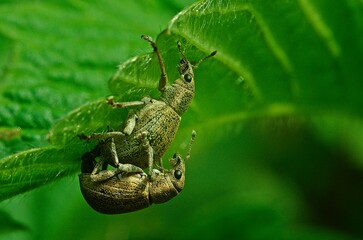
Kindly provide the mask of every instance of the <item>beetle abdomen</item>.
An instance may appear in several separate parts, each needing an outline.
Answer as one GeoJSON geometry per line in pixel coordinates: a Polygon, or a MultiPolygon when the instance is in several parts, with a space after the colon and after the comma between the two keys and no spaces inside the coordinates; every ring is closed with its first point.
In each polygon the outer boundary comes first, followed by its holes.
{"type": "Polygon", "coordinates": [[[146,208],[151,204],[149,200],[149,186],[147,177],[139,174],[134,174],[120,178],[114,177],[105,181],[99,182],[92,182],[89,174],[84,173],[79,176],[81,189],[82,194],[89,205],[95,210],[101,213],[108,214],[114,214],[125,213],[146,208]]]}

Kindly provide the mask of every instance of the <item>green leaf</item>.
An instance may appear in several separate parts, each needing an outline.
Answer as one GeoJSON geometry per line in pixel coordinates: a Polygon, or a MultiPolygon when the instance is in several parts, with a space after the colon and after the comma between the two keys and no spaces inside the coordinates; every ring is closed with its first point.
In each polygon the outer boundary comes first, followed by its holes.
{"type": "Polygon", "coordinates": [[[68,175],[73,174],[78,171],[80,164],[75,163],[74,159],[80,159],[81,156],[78,150],[74,146],[70,147],[64,146],[63,148],[55,147],[46,147],[25,151],[18,154],[15,154],[3,159],[1,163],[1,170],[0,183],[2,187],[0,193],[0,201],[11,197],[15,195],[43,185],[68,175]]]}
{"type": "MultiPolygon", "coordinates": [[[[322,0],[318,1],[304,0],[279,2],[236,0],[205,0],[196,2],[172,17],[180,7],[163,7],[163,3],[150,4],[143,0],[143,9],[153,8],[152,14],[140,10],[135,3],[122,4],[109,1],[89,2],[68,1],[63,3],[51,2],[37,4],[5,2],[0,4],[0,30],[1,54],[0,123],[0,156],[5,157],[0,163],[0,199],[4,199],[79,172],[80,156],[94,146],[78,139],[76,134],[106,131],[107,127],[118,128],[126,117],[127,109],[114,110],[105,103],[106,96],[113,94],[121,101],[137,100],[146,95],[158,98],[156,88],[160,74],[157,60],[148,44],[138,38],[142,34],[156,35],[160,29],[153,29],[158,19],[171,20],[167,29],[158,35],[157,44],[164,59],[170,83],[178,77],[176,66],[181,58],[175,43],[180,40],[186,56],[195,62],[214,50],[218,51],[217,55],[205,62],[195,71],[196,95],[191,107],[184,116],[177,136],[166,157],[177,151],[183,151],[193,128],[198,135],[188,168],[187,185],[181,196],[167,204],[110,220],[91,221],[86,223],[98,229],[101,221],[108,236],[120,236],[116,226],[124,226],[131,238],[144,238],[149,236],[182,238],[201,235],[211,238],[224,237],[254,239],[352,239],[363,236],[360,224],[362,220],[363,182],[361,145],[363,141],[361,83],[363,55],[363,21],[362,2],[357,0],[335,1],[322,0]],[[119,60],[123,62],[117,71],[114,67],[119,60]],[[113,75],[108,86],[107,90],[106,79],[113,75]],[[120,27],[121,19],[129,21],[120,27]],[[47,144],[47,129],[51,145],[47,144]]],[[[80,213],[69,236],[104,238],[105,232],[77,231],[86,217],[80,213]]],[[[67,237],[63,228],[59,226],[58,230],[48,234],[54,238],[67,237]]],[[[78,211],[78,206],[71,210],[78,211]]]]}
{"type": "MultiPolygon", "coordinates": [[[[67,136],[68,142],[58,142],[64,140],[63,132],[58,136],[52,135],[53,146],[49,147],[48,137],[47,133],[56,120],[65,115],[70,111],[91,100],[103,98],[107,95],[107,80],[115,70],[118,62],[136,54],[138,48],[145,45],[139,40],[142,33],[157,34],[160,21],[165,23],[182,7],[179,3],[168,1],[168,11],[162,12],[157,16],[141,10],[152,6],[154,10],[166,8],[163,3],[153,4],[146,1],[135,3],[131,0],[126,4],[106,2],[99,3],[71,1],[62,3],[58,2],[44,2],[37,4],[30,4],[25,1],[18,2],[1,2],[0,7],[0,40],[1,44],[0,127],[0,157],[6,157],[0,162],[2,171],[0,178],[2,182],[3,190],[0,194],[0,199],[4,199],[55,180],[62,176],[73,174],[79,169],[81,153],[78,146],[84,143],[76,140],[76,135],[67,136]],[[129,13],[134,10],[138,12],[138,16],[148,20],[146,25],[129,13]],[[128,19],[128,24],[120,24],[118,18],[128,19]],[[74,156],[74,151],[80,151],[74,156]],[[73,161],[73,167],[68,165],[73,161]],[[31,150],[19,152],[27,149],[31,150]]],[[[103,119],[98,129],[104,130],[108,125],[103,111],[98,112],[103,119]]],[[[58,130],[79,122],[58,123],[58,130]]],[[[87,129],[92,132],[97,128],[86,119],[87,129]]],[[[91,111],[87,117],[95,117],[96,113],[91,111]]],[[[82,145],[84,150],[91,147],[82,145]]],[[[85,106],[83,111],[90,107],[85,106]]],[[[115,115],[117,111],[110,113],[115,115]]]]}
{"type": "Polygon", "coordinates": [[[5,212],[0,210],[0,235],[3,235],[10,232],[17,231],[25,231],[29,230],[26,226],[19,222],[13,219],[9,214],[5,212]]]}

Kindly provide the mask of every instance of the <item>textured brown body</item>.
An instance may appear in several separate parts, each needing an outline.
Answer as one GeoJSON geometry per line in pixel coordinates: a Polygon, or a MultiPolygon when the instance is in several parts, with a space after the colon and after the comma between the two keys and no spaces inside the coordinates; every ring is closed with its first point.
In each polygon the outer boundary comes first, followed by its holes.
{"type": "Polygon", "coordinates": [[[92,177],[93,181],[101,181],[120,172],[126,173],[137,172],[143,172],[144,168],[148,168],[149,173],[153,175],[154,164],[155,162],[157,167],[162,168],[162,157],[168,149],[173,141],[178,130],[182,115],[186,112],[193,99],[195,90],[193,67],[197,67],[199,63],[212,56],[217,52],[214,52],[201,60],[194,66],[188,61],[181,49],[180,43],[178,43],[178,49],[182,56],[178,66],[178,70],[180,74],[180,78],[175,80],[172,85],[167,84],[167,77],[164,65],[159,51],[155,43],[147,36],[142,36],[142,38],[150,43],[154,50],[158,58],[161,71],[161,76],[158,89],[161,93],[160,99],[151,99],[145,96],[141,101],[121,102],[114,102],[112,97],[106,101],[114,107],[120,108],[131,107],[140,107],[137,111],[131,110],[123,128],[117,131],[112,131],[105,133],[95,133],[88,137],[83,134],[80,137],[87,140],[94,139],[100,140],[97,146],[91,151],[83,155],[82,159],[94,160],[99,157],[98,163],[92,172],[92,177]],[[108,164],[114,166],[117,170],[105,172],[98,174],[99,168],[106,169],[108,164]]]}
{"type": "Polygon", "coordinates": [[[79,177],[81,187],[81,191],[88,204],[95,210],[101,213],[110,214],[124,213],[139,210],[147,207],[151,204],[149,200],[149,184],[146,177],[141,178],[140,174],[134,174],[119,180],[115,177],[103,182],[95,182],[91,181],[90,174],[81,174],[79,177]]]}
{"type": "MultiPolygon", "coordinates": [[[[82,194],[90,206],[98,212],[109,214],[125,213],[145,208],[154,203],[163,203],[176,196],[184,188],[185,174],[185,167],[184,160],[176,153],[170,160],[171,170],[163,169],[161,159],[172,143],[178,130],[182,115],[188,108],[193,99],[195,90],[193,69],[206,59],[216,54],[216,51],[202,59],[195,65],[191,65],[182,51],[180,41],[177,48],[182,56],[178,66],[180,78],[175,80],[173,84],[169,85],[163,61],[155,42],[148,36],[141,37],[150,43],[157,55],[161,71],[161,76],[158,89],[161,93],[160,99],[156,100],[145,97],[140,101],[122,102],[114,102],[112,97],[107,99],[107,103],[114,107],[120,108],[131,107],[140,107],[137,111],[131,110],[123,128],[117,131],[110,131],[106,133],[95,133],[90,136],[80,133],[79,138],[87,140],[98,139],[99,141],[96,147],[82,156],[82,173],[79,177],[82,194]],[[144,168],[148,168],[148,176],[143,172],[144,168]],[[154,169],[154,161],[160,171],[154,169]],[[114,169],[108,169],[108,165],[114,166],[114,169]]],[[[195,132],[193,131],[189,149],[186,159],[188,159],[195,132]]]]}
{"type": "MultiPolygon", "coordinates": [[[[178,155],[176,153],[170,161],[172,168],[171,170],[166,170],[162,173],[157,171],[152,179],[144,174],[132,173],[123,176],[119,179],[117,175],[104,181],[92,181],[90,173],[83,173],[79,175],[81,192],[88,204],[95,210],[101,213],[108,214],[117,214],[135,211],[148,207],[153,203],[163,203],[178,195],[183,189],[185,181],[185,161],[178,155]]],[[[90,164],[90,162],[84,162],[83,164],[90,164]]]]}
{"type": "Polygon", "coordinates": [[[118,158],[121,163],[130,163],[144,169],[148,167],[148,153],[141,146],[140,148],[141,143],[139,139],[135,138],[136,135],[142,132],[148,132],[147,137],[154,152],[154,159],[160,159],[165,153],[170,146],[177,132],[181,119],[181,117],[168,105],[164,101],[152,100],[152,103],[149,103],[142,107],[136,114],[138,117],[135,127],[131,135],[122,136],[118,138],[114,138],[116,145],[116,150],[118,158]]]}

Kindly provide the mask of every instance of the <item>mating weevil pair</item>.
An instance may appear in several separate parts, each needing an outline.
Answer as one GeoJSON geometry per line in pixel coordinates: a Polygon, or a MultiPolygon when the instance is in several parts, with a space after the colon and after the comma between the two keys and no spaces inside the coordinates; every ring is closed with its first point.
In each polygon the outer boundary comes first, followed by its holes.
{"type": "MultiPolygon", "coordinates": [[[[144,97],[141,101],[125,102],[119,103],[113,101],[113,98],[108,98],[107,103],[116,108],[135,107],[141,107],[136,111],[130,111],[122,131],[112,131],[105,133],[97,133],[87,136],[83,134],[79,135],[81,139],[89,140],[94,139],[100,139],[99,143],[91,152],[87,153],[82,157],[83,161],[87,161],[95,162],[95,163],[91,172],[88,164],[82,164],[82,173],[90,173],[84,181],[98,182],[109,181],[121,173],[126,176],[135,173],[144,173],[142,170],[148,167],[150,181],[155,181],[158,177],[154,168],[155,164],[161,173],[165,177],[161,158],[170,146],[174,139],[178,129],[182,114],[187,110],[194,96],[194,76],[193,69],[206,59],[216,54],[216,51],[200,60],[195,66],[189,62],[181,49],[181,45],[178,41],[178,49],[183,58],[177,67],[181,77],[174,81],[173,85],[167,85],[168,80],[163,61],[155,42],[152,41],[151,37],[142,35],[142,38],[150,43],[158,59],[161,71],[161,76],[158,88],[162,96],[158,99],[152,99],[148,97],[144,97]],[[114,169],[107,170],[107,165],[112,165],[114,169]],[[97,163],[95,161],[96,157],[101,157],[97,163]]],[[[118,186],[119,190],[122,191],[121,186],[126,189],[125,184],[131,184],[134,180],[123,180],[123,185],[118,186]]]]}
{"type": "Polygon", "coordinates": [[[95,210],[101,213],[108,214],[117,214],[130,212],[149,207],[153,203],[158,204],[163,203],[178,195],[183,189],[185,181],[185,163],[190,157],[190,153],[195,136],[195,132],[193,131],[188,150],[184,161],[179,154],[175,153],[169,161],[172,169],[161,172],[153,168],[154,175],[153,179],[143,173],[124,173],[114,176],[107,180],[98,182],[92,181],[90,171],[95,166],[94,162],[83,160],[82,167],[82,173],[79,177],[81,187],[81,191],[88,204],[95,210]]]}

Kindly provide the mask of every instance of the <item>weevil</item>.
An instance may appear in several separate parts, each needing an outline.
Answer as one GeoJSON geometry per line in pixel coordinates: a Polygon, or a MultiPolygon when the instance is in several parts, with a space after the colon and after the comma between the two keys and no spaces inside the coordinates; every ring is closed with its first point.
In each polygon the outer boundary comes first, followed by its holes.
{"type": "Polygon", "coordinates": [[[178,40],[177,46],[182,58],[179,63],[178,70],[180,74],[180,78],[175,80],[173,84],[168,85],[168,79],[162,57],[155,42],[148,36],[143,35],[142,38],[150,43],[158,59],[161,72],[158,88],[162,96],[158,99],[152,99],[148,97],[144,97],[141,101],[123,102],[115,102],[112,97],[107,99],[107,103],[113,107],[117,108],[134,107],[140,107],[137,111],[131,110],[127,119],[123,127],[120,131],[112,131],[105,133],[95,133],[89,136],[80,133],[79,137],[86,140],[99,139],[100,141],[96,147],[90,152],[85,154],[82,158],[93,158],[100,157],[100,160],[91,174],[92,181],[101,181],[106,179],[115,174],[111,172],[105,174],[97,174],[97,167],[107,164],[116,167],[115,172],[143,172],[143,169],[148,168],[149,174],[153,176],[154,162],[159,169],[162,169],[162,157],[173,141],[177,132],[183,113],[186,112],[194,96],[195,89],[193,68],[197,68],[199,64],[208,58],[215,55],[216,51],[201,59],[196,65],[192,65],[185,56],[181,48],[181,44],[178,40]]]}
{"type": "MultiPolygon", "coordinates": [[[[165,170],[161,172],[153,168],[154,174],[154,179],[144,173],[121,173],[103,181],[92,181],[91,176],[91,172],[96,162],[84,159],[82,165],[82,172],[79,176],[81,192],[89,205],[95,210],[101,213],[108,214],[117,214],[135,211],[149,207],[152,203],[159,204],[168,201],[176,196],[183,190],[185,181],[185,163],[190,157],[191,148],[196,134],[193,131],[188,150],[184,161],[182,157],[176,152],[170,160],[171,170],[165,170]]],[[[109,170],[101,170],[100,173],[104,172],[109,170]]]]}

